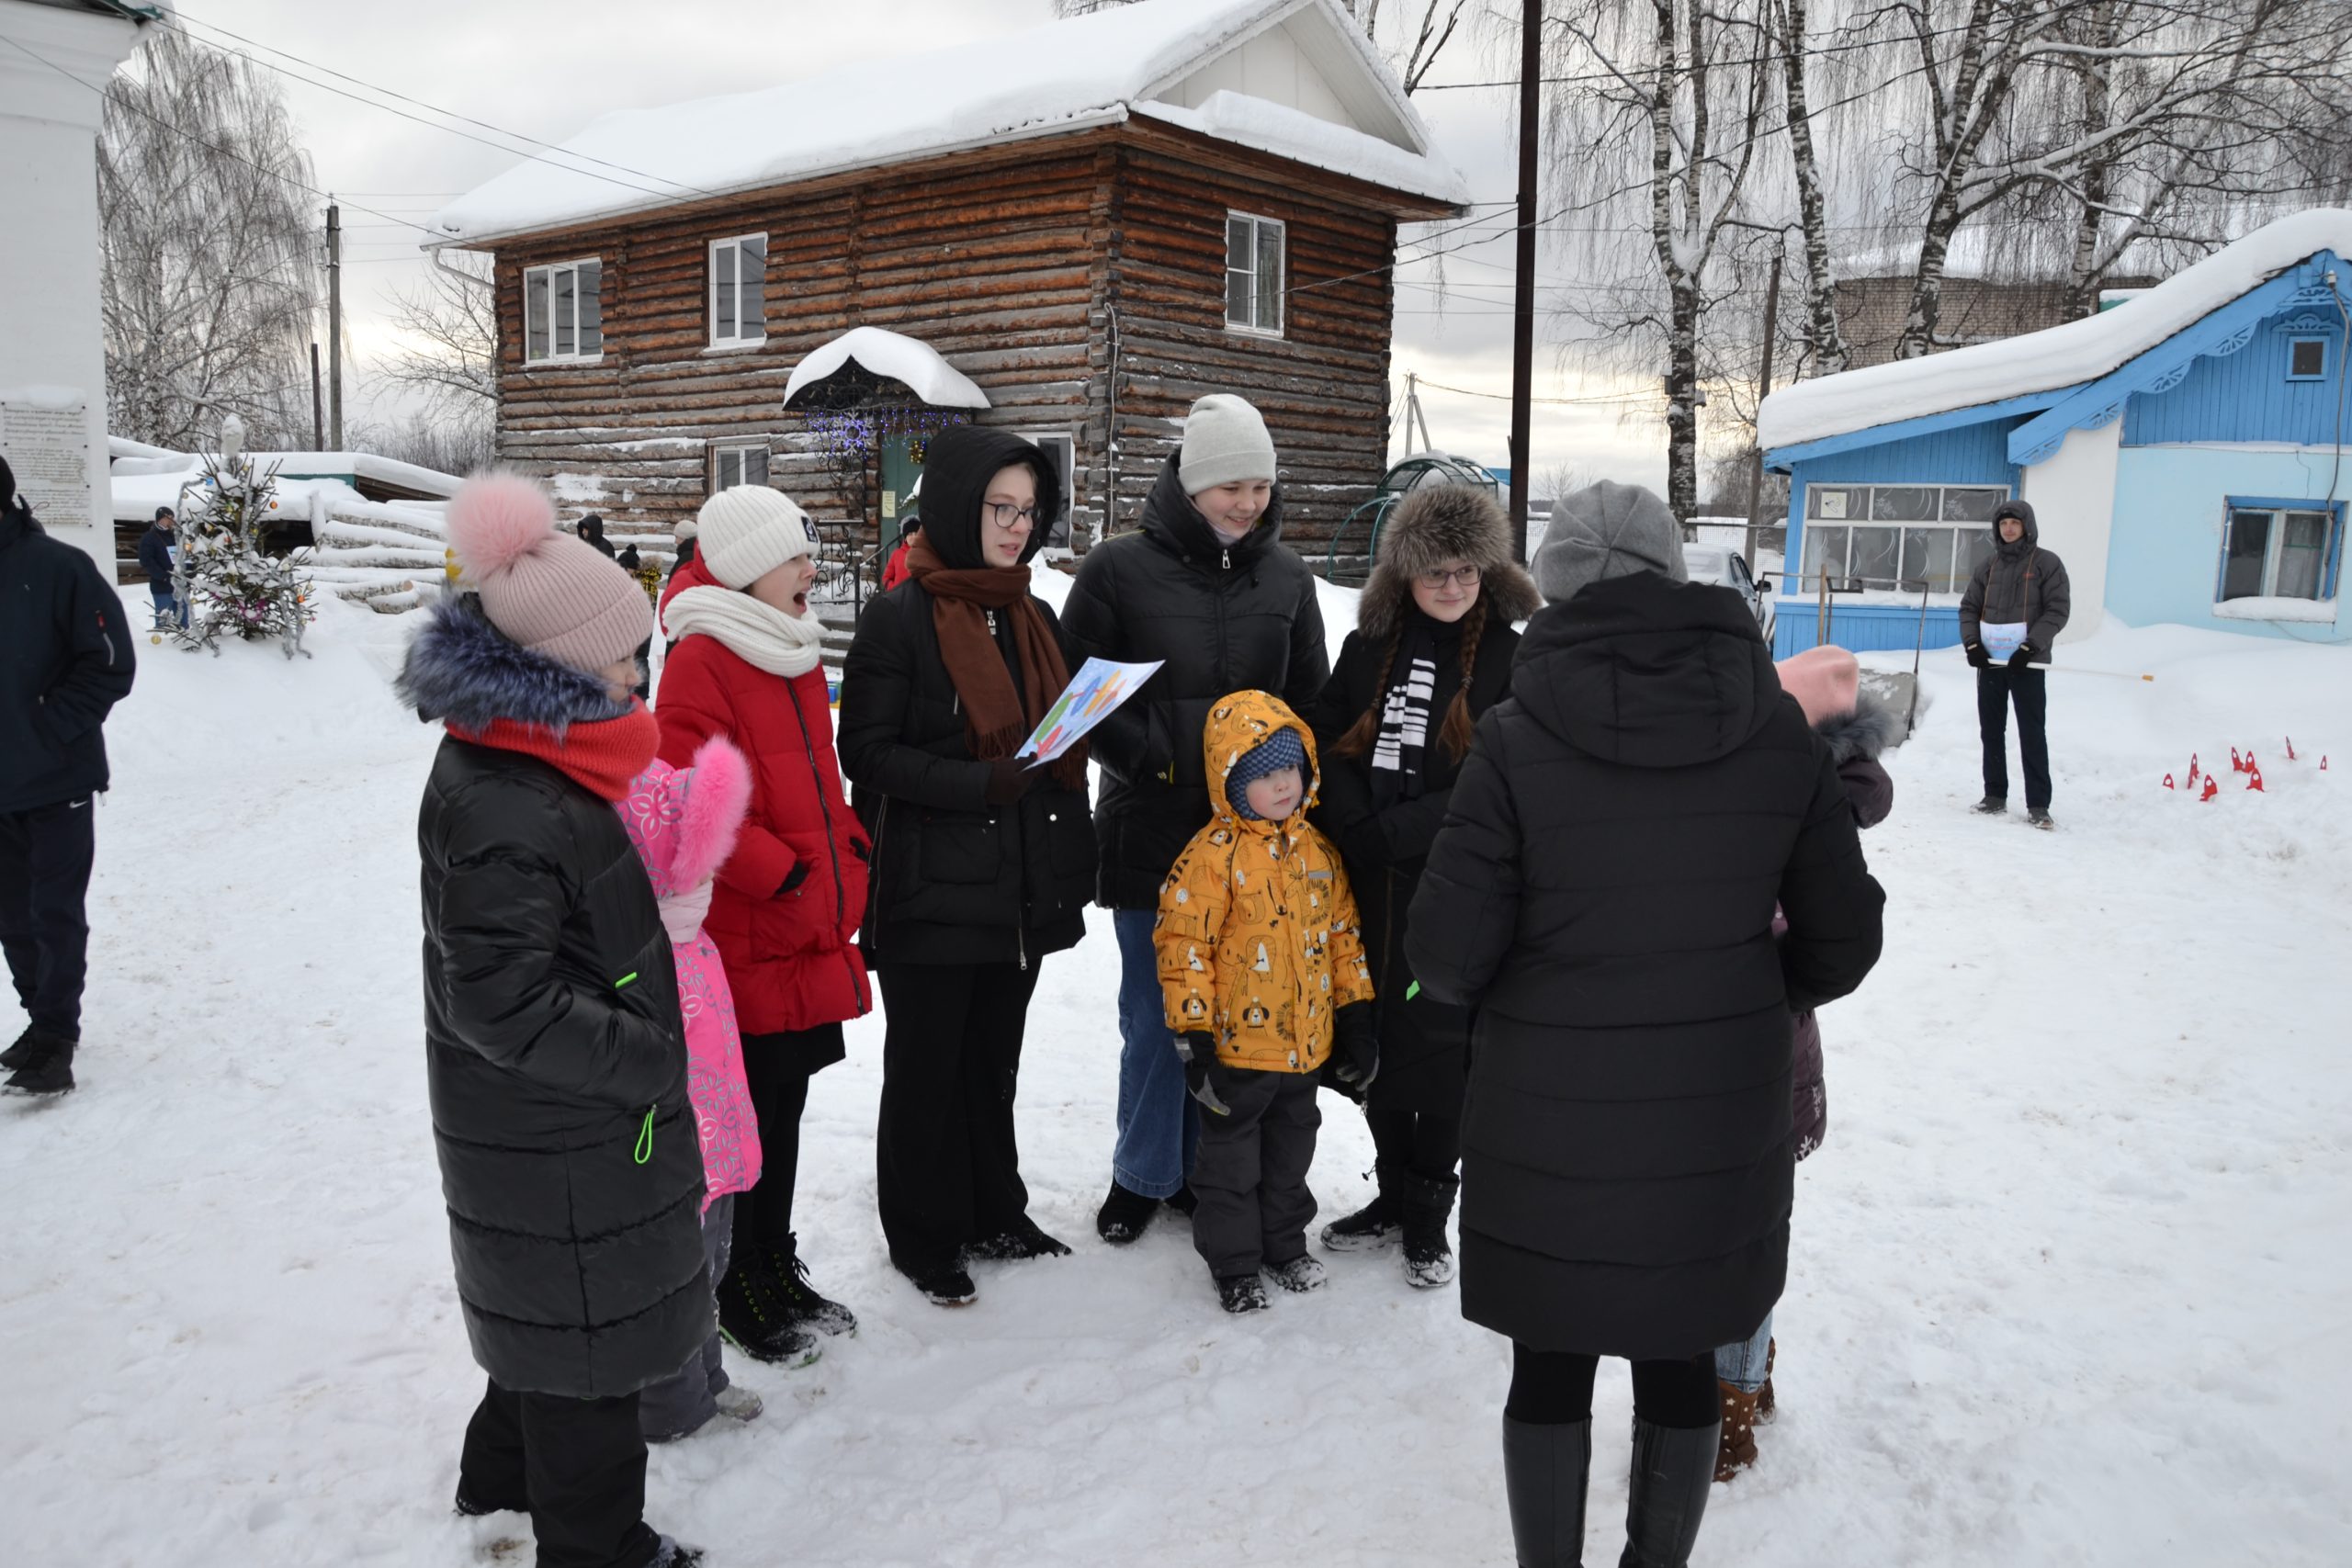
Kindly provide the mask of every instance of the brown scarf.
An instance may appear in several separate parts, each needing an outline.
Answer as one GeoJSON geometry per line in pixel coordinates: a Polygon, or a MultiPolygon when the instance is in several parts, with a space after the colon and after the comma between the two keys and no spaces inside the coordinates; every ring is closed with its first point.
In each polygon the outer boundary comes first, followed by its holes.
{"type": "MultiPolygon", "coordinates": [[[[947,671],[965,714],[969,749],[978,761],[1012,757],[1069,682],[1069,671],[1057,640],[1029,591],[1030,568],[950,569],[939,558],[927,535],[917,535],[906,558],[910,574],[932,596],[934,630],[947,671]],[[987,609],[1009,613],[1021,677],[1019,692],[986,622],[987,609]]],[[[1085,788],[1087,750],[1082,743],[1049,765],[1053,775],[1065,788],[1085,788]]]]}

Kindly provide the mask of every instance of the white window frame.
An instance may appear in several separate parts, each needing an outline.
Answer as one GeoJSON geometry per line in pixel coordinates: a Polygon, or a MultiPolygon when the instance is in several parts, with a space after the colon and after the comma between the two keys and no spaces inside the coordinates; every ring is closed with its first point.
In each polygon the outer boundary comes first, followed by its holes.
{"type": "Polygon", "coordinates": [[[2291,382],[2322,381],[2327,378],[2331,346],[2331,340],[2327,335],[2298,333],[2288,339],[2287,379],[2291,382]],[[2298,373],[2293,368],[2295,351],[2307,343],[2319,348],[2321,361],[2319,369],[2310,373],[2298,373]]]}
{"type": "Polygon", "coordinates": [[[1279,339],[1284,335],[1286,325],[1286,303],[1288,275],[1287,224],[1285,220],[1230,209],[1226,215],[1227,256],[1223,309],[1227,332],[1279,339]],[[1257,319],[1260,298],[1259,258],[1262,252],[1262,232],[1268,229],[1274,230],[1282,276],[1273,293],[1274,319],[1271,326],[1257,319]],[[1250,320],[1236,321],[1231,310],[1231,282],[1238,272],[1250,277],[1250,320]],[[1250,239],[1248,267],[1236,267],[1233,251],[1233,226],[1237,221],[1249,223],[1250,239]]]}
{"type": "Polygon", "coordinates": [[[603,356],[603,333],[601,321],[601,256],[590,255],[524,268],[522,282],[523,342],[526,366],[537,366],[597,363],[603,356]],[[575,347],[571,353],[556,351],[557,332],[553,312],[556,275],[566,271],[573,274],[573,298],[572,326],[575,347]],[[545,277],[548,317],[545,326],[546,353],[535,355],[530,352],[532,285],[534,277],[545,277]],[[597,300],[596,343],[594,348],[582,347],[580,306],[582,298],[594,298],[597,300]],[[595,288],[582,288],[579,276],[582,268],[594,268],[595,288]]]}
{"type": "Polygon", "coordinates": [[[723,237],[710,242],[707,253],[706,308],[708,345],[714,349],[756,347],[765,343],[765,282],[768,234],[759,232],[723,237]],[[741,269],[741,248],[751,241],[760,244],[763,267],[762,286],[756,300],[760,321],[756,333],[744,333],[744,295],[741,269]],[[736,280],[728,286],[735,292],[736,332],[732,336],[722,336],[718,325],[720,291],[719,259],[723,250],[731,250],[735,255],[736,280]]]}
{"type": "MultiPolygon", "coordinates": [[[[1963,570],[1963,534],[1993,535],[1995,524],[1942,519],[1943,493],[1950,491],[1998,491],[2004,500],[2014,499],[2014,492],[2006,484],[1913,481],[1827,480],[1807,484],[1798,570],[1792,574],[1783,565],[1782,584],[1802,596],[1804,583],[1817,584],[1824,571],[1816,554],[1817,529],[1824,526],[1846,529],[1846,549],[1837,566],[1837,581],[1851,582],[1852,538],[1857,531],[1867,529],[1901,533],[1907,529],[1946,529],[1954,530],[1952,587],[1940,592],[1940,597],[1954,598],[1962,592],[1973,567],[1963,570]],[[1821,492],[1849,491],[1872,491],[1883,488],[1934,491],[1937,518],[1877,519],[1873,517],[1834,517],[1820,515],[1821,492]]],[[[1898,573],[1901,546],[1897,546],[1898,573]]],[[[1865,510],[1876,509],[1866,501],[1865,510]]]]}
{"type": "Polygon", "coordinates": [[[1014,432],[1020,438],[1030,441],[1052,456],[1058,451],[1062,456],[1057,458],[1057,473],[1062,486],[1062,514],[1054,524],[1064,531],[1061,546],[1054,546],[1048,530],[1048,547],[1067,547],[1070,536],[1071,516],[1076,505],[1076,437],[1069,429],[1055,430],[1025,430],[1014,432]]]}
{"type": "Polygon", "coordinates": [[[2335,599],[2329,568],[2340,545],[2336,534],[2342,513],[2324,502],[2269,502],[2233,498],[2227,502],[2222,531],[2221,572],[2216,586],[2216,604],[2247,597],[2279,598],[2278,579],[2284,554],[2288,518],[2298,516],[2315,517],[2321,522],[2320,558],[2312,594],[2288,596],[2317,604],[2335,599]],[[2231,542],[2241,516],[2263,515],[2268,518],[2260,585],[2256,594],[2229,595],[2226,590],[2231,542]]]}
{"type": "Polygon", "coordinates": [[[715,494],[722,490],[752,485],[767,485],[773,458],[772,441],[764,437],[757,439],[733,438],[709,442],[707,461],[707,483],[708,493],[715,494]],[[754,479],[747,471],[746,457],[753,452],[759,455],[758,474],[754,479]],[[725,481],[725,472],[729,456],[734,459],[736,477],[731,482],[725,481]]]}

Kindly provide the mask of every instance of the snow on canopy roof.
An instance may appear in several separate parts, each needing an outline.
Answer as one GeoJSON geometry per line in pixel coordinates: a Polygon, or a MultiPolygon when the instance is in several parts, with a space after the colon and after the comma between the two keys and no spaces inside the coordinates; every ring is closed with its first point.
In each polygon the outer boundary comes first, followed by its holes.
{"type": "Polygon", "coordinates": [[[470,244],[934,153],[1118,122],[1211,58],[1275,25],[1304,15],[1319,16],[1322,32],[1347,41],[1354,70],[1396,123],[1407,146],[1253,97],[1186,108],[1156,103],[1146,112],[1206,133],[1402,192],[1461,205],[1468,200],[1463,175],[1432,152],[1425,125],[1361,31],[1328,0],[1142,0],[1080,17],[916,56],[872,60],[769,89],[601,116],[560,147],[560,162],[538,156],[512,168],[447,206],[433,221],[437,234],[470,244]]]}
{"type": "Polygon", "coordinates": [[[876,327],[858,326],[807,355],[789,377],[782,400],[786,408],[803,388],[831,375],[852,359],[874,375],[894,378],[907,385],[924,403],[937,407],[985,409],[991,405],[982,389],[954,368],[932,347],[913,338],[876,327]]]}
{"type": "Polygon", "coordinates": [[[2352,258],[2352,211],[2316,208],[2268,223],[2167,280],[2100,314],[2019,336],[1808,380],[1767,396],[1758,414],[1758,436],[1767,452],[1906,420],[2077,386],[2111,372],[2286,269],[2324,250],[2352,258]]]}

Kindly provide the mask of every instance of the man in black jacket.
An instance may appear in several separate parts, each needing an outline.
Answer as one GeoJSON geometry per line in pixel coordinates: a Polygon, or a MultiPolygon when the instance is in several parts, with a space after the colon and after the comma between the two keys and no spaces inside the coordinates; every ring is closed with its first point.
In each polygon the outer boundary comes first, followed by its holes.
{"type": "Polygon", "coordinates": [[[2004,502],[1995,514],[1996,549],[1974,570],[1959,609],[1962,639],[1968,661],[1976,670],[1985,795],[1974,809],[1983,814],[2005,814],[2007,791],[2006,734],[2009,707],[2016,707],[2030,824],[2051,829],[2052,784],[2045,731],[2046,698],[2044,671],[2054,640],[2070,618],[2070,590],[2064,565],[2055,554],[2039,547],[2037,520],[2030,503],[2018,500],[2004,502]],[[1986,625],[2025,627],[2024,639],[1999,660],[1995,659],[1984,645],[1983,629],[1986,625]]]}
{"type": "Polygon", "coordinates": [[[159,506],[151,525],[140,537],[136,557],[147,576],[154,610],[154,624],[159,630],[175,623],[183,627],[187,625],[187,609],[177,601],[174,580],[175,556],[177,546],[175,513],[170,506],[159,506]]]}
{"type": "Polygon", "coordinates": [[[78,1041],[88,932],[84,906],[94,861],[94,799],[110,782],[101,728],[110,707],[130,690],[136,662],[119,596],[83,551],[48,537],[16,493],[13,472],[0,461],[0,942],[29,1026],[0,1057],[13,1092],[56,1095],[74,1087],[71,1062],[78,1041]]]}
{"type": "Polygon", "coordinates": [[[1274,446],[1259,412],[1242,399],[1219,393],[1194,402],[1181,449],[1168,458],[1135,532],[1107,540],[1087,554],[1065,605],[1062,626],[1073,671],[1090,656],[1123,662],[1162,660],[1162,669],[1089,737],[1104,775],[1094,823],[1101,851],[1096,901],[1112,911],[1122,956],[1120,1092],[1112,1186],[1096,1223],[1102,1239],[1122,1244],[1139,1235],[1162,1200],[1189,1210],[1188,1171],[1198,1134],[1197,1114],[1164,1019],[1151,934],[1161,885],[1185,844],[1211,818],[1201,738],[1214,701],[1251,687],[1278,694],[1296,712],[1312,705],[1329,671],[1313,575],[1282,543],[1274,446]]]}

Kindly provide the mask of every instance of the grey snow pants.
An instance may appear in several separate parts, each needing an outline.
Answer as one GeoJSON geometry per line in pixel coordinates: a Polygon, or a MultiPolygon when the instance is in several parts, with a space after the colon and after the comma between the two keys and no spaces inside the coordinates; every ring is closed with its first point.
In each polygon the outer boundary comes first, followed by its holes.
{"type": "MultiPolygon", "coordinates": [[[[707,1341],[692,1354],[680,1371],[641,1390],[639,1406],[639,1427],[648,1442],[667,1442],[694,1433],[717,1415],[716,1396],[731,1383],[721,1361],[721,1336],[715,1328],[707,1341]]],[[[735,1195],[729,1192],[712,1201],[702,1216],[701,1235],[710,1279],[715,1284],[724,1277],[731,1249],[731,1232],[735,1195]]]]}
{"type": "Polygon", "coordinates": [[[1223,1075],[1229,1114],[1220,1115],[1203,1108],[1198,1149],[1190,1184],[1198,1202],[1192,1223],[1196,1248],[1216,1278],[1256,1274],[1261,1267],[1284,1264],[1306,1254],[1306,1230],[1317,1210],[1306,1180],[1320,1122],[1316,1074],[1236,1070],[1223,1075]]]}

